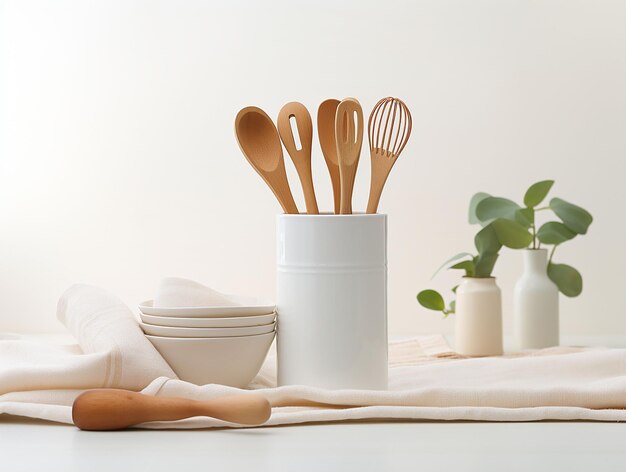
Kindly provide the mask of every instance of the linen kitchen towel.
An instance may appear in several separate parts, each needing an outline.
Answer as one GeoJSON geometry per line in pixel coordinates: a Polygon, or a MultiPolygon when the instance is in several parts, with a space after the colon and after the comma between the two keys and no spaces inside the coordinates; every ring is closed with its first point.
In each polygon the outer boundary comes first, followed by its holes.
{"type": "Polygon", "coordinates": [[[159,282],[153,303],[154,307],[191,307],[224,306],[235,306],[239,304],[230,298],[230,297],[192,280],[175,277],[166,277],[159,282]]]}
{"type": "Polygon", "coordinates": [[[144,335],[129,308],[116,297],[101,289],[86,285],[75,285],[68,289],[59,300],[56,315],[78,342],[77,346],[55,346],[19,339],[0,340],[0,394],[49,390],[74,389],[84,389],[98,387],[110,387],[140,390],[156,378],[162,376],[176,378],[175,374],[144,335]]]}
{"type": "MultiPolygon", "coordinates": [[[[270,356],[248,391],[219,385],[197,386],[178,380],[141,332],[129,309],[113,296],[93,287],[75,286],[64,294],[59,305],[59,316],[79,342],[79,346],[62,349],[21,341],[0,340],[0,413],[34,417],[71,424],[71,403],[84,388],[115,387],[140,390],[149,395],[210,399],[227,394],[261,393],[273,404],[273,413],[267,425],[372,419],[514,421],[567,420],[626,421],[626,349],[553,348],[490,358],[463,358],[452,351],[441,336],[422,336],[389,344],[389,391],[326,390],[302,386],[276,387],[275,353],[270,356]]],[[[157,422],[140,425],[145,428],[202,428],[235,426],[212,418],[199,417],[173,422],[157,422]]]]}
{"type": "MultiPolygon", "coordinates": [[[[626,421],[626,349],[558,347],[488,358],[466,358],[453,352],[441,335],[432,335],[391,342],[389,349],[389,391],[340,390],[334,391],[302,386],[275,387],[275,358],[271,356],[251,387],[253,392],[223,386],[209,385],[200,387],[176,380],[158,379],[143,391],[147,394],[207,399],[234,393],[259,393],[264,395],[273,405],[272,416],[265,426],[317,422],[363,420],[446,420],[511,421],[563,420],[626,421]]],[[[192,418],[175,422],[157,422],[140,425],[145,428],[198,428],[232,426],[221,421],[208,418],[192,418]]]]}

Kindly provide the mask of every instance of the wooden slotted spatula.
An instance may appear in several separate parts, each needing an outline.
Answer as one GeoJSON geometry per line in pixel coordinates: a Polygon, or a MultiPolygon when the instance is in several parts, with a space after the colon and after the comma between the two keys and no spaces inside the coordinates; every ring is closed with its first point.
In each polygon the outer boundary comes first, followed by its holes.
{"type": "Polygon", "coordinates": [[[290,189],[286,174],[280,138],[277,130],[272,120],[264,111],[257,107],[246,107],[237,114],[235,121],[235,131],[240,148],[248,161],[271,189],[281,205],[285,213],[292,214],[299,213],[290,189]]]}
{"type": "Polygon", "coordinates": [[[358,100],[351,98],[346,98],[340,102],[337,108],[335,120],[335,127],[338,163],[340,174],[340,214],[352,214],[352,197],[355,178],[361,150],[363,135],[363,115],[362,108],[358,100]]]}
{"type": "Polygon", "coordinates": [[[319,141],[331,179],[334,203],[334,210],[335,214],[340,214],[340,180],[335,129],[335,120],[337,108],[340,102],[338,99],[328,99],[321,103],[318,109],[317,118],[317,125],[319,141]]]}
{"type": "Polygon", "coordinates": [[[279,135],[295,166],[303,189],[306,207],[308,214],[319,214],[312,177],[311,162],[312,140],[312,133],[313,135],[311,116],[305,106],[298,102],[291,102],[283,106],[279,113],[277,124],[279,135]],[[291,118],[295,119],[300,146],[296,145],[296,137],[291,125],[291,118]]]}
{"type": "Polygon", "coordinates": [[[380,100],[371,112],[368,122],[368,130],[371,159],[371,180],[370,191],[367,208],[367,213],[376,213],[381,195],[388,176],[394,164],[406,145],[410,136],[412,127],[412,119],[409,109],[400,99],[388,97],[380,100]]]}
{"type": "Polygon", "coordinates": [[[252,394],[222,397],[213,400],[199,401],[173,397],[155,397],[120,389],[95,389],[84,392],[75,399],[72,409],[72,418],[75,425],[84,430],[116,430],[151,421],[172,421],[197,416],[206,416],[234,423],[248,425],[259,425],[265,423],[271,415],[271,405],[263,396],[252,394]]]}

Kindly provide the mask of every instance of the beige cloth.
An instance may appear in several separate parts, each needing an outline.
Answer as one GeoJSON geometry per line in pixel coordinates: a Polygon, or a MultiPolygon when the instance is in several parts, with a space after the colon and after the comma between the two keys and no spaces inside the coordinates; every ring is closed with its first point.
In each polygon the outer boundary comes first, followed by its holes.
{"type": "MultiPolygon", "coordinates": [[[[66,292],[59,303],[59,315],[79,342],[79,346],[58,348],[17,340],[0,342],[0,413],[27,416],[71,424],[71,404],[82,389],[106,386],[139,390],[151,395],[207,399],[235,393],[248,394],[255,392],[266,396],[274,406],[268,425],[351,420],[466,420],[499,421],[572,420],[625,421],[626,415],[626,349],[555,348],[492,358],[467,359],[452,353],[442,336],[423,336],[391,343],[389,353],[389,391],[325,390],[302,386],[275,387],[275,354],[270,355],[249,391],[217,385],[196,386],[176,379],[170,369],[141,333],[128,309],[114,297],[94,287],[76,286],[66,292]]],[[[192,418],[187,420],[144,424],[144,428],[197,428],[234,426],[211,418],[192,418]]]]}
{"type": "Polygon", "coordinates": [[[236,306],[239,304],[230,297],[215,290],[192,280],[175,277],[165,277],[159,282],[153,302],[153,307],[196,307],[219,306],[236,306]]]}
{"type": "Polygon", "coordinates": [[[161,375],[176,379],[175,374],[144,335],[130,309],[116,297],[99,288],[86,285],[75,285],[62,294],[57,307],[57,316],[77,341],[79,345],[57,346],[20,339],[0,339],[0,394],[53,389],[82,389],[99,387],[114,387],[139,390],[161,375]]]}

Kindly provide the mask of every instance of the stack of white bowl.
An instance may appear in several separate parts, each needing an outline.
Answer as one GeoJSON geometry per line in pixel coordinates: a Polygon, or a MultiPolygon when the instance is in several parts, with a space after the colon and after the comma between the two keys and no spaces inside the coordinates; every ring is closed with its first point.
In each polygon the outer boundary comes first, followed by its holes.
{"type": "Polygon", "coordinates": [[[155,307],[152,300],[146,301],[139,306],[142,330],[180,379],[199,385],[211,384],[220,384],[243,388],[252,381],[260,369],[275,336],[276,321],[275,306],[255,304],[245,299],[240,299],[243,303],[237,306],[183,307],[155,307]]]}

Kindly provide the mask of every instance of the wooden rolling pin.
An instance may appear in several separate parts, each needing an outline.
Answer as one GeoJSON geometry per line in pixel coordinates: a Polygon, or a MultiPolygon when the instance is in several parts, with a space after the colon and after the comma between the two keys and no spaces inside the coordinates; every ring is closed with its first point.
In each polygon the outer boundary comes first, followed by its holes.
{"type": "Polygon", "coordinates": [[[118,430],[149,421],[173,421],[198,416],[207,416],[229,422],[247,425],[259,425],[265,423],[271,415],[271,406],[265,398],[259,395],[242,395],[221,397],[213,400],[200,401],[171,397],[155,397],[120,389],[93,389],[85,392],[78,396],[72,406],[72,416],[74,424],[82,430],[118,430]]]}

